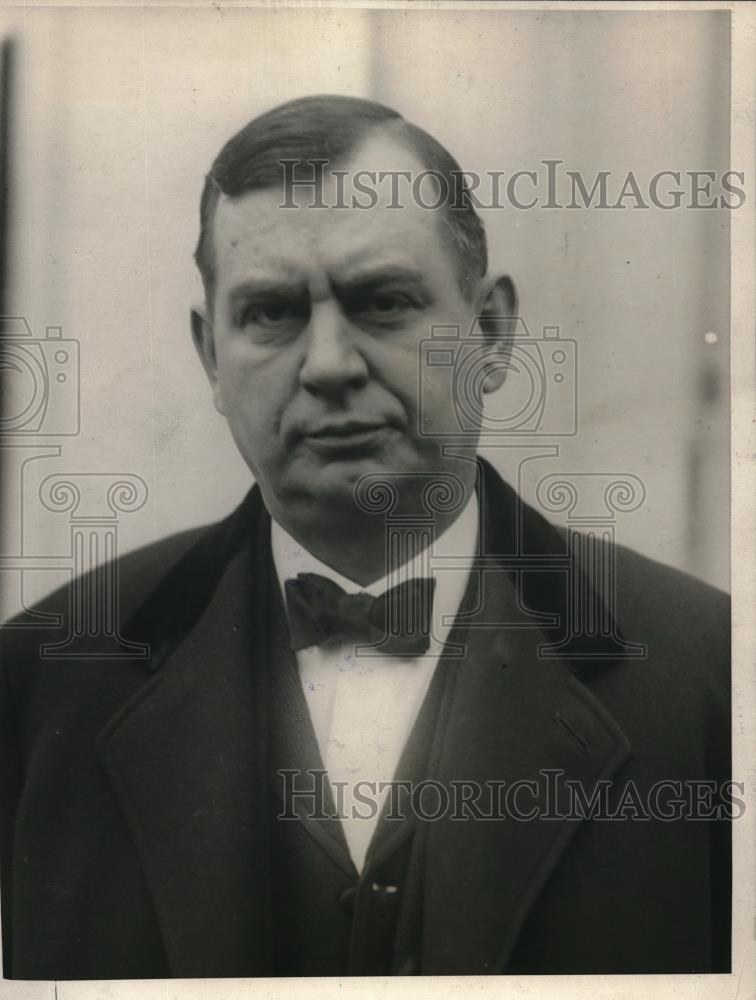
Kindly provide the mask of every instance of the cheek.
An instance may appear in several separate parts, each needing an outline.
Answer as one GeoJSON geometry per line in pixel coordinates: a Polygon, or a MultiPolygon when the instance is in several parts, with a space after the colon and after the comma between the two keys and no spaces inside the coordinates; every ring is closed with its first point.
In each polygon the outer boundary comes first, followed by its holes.
{"type": "Polygon", "coordinates": [[[399,358],[392,371],[392,384],[395,394],[399,397],[407,411],[413,413],[417,411],[420,399],[420,388],[418,358],[417,351],[407,352],[405,358],[399,358]]]}
{"type": "Polygon", "coordinates": [[[224,390],[237,399],[256,398],[265,393],[271,382],[269,371],[273,360],[261,352],[241,336],[229,336],[223,343],[218,355],[218,377],[224,390]]]}
{"type": "Polygon", "coordinates": [[[233,359],[227,358],[218,364],[218,376],[217,393],[225,415],[231,427],[237,430],[244,430],[245,437],[258,436],[256,432],[265,433],[271,411],[272,401],[268,394],[270,390],[270,381],[261,376],[255,365],[234,363],[233,359]]]}
{"type": "Polygon", "coordinates": [[[452,413],[453,409],[449,380],[447,379],[441,383],[438,379],[424,382],[420,414],[421,426],[426,434],[433,436],[453,429],[452,413]]]}
{"type": "Polygon", "coordinates": [[[366,355],[373,381],[387,389],[409,409],[416,410],[419,393],[420,379],[420,350],[421,334],[413,330],[408,330],[390,340],[377,340],[367,348],[366,355]]]}
{"type": "Polygon", "coordinates": [[[266,354],[252,349],[246,344],[240,344],[234,349],[226,350],[219,359],[218,368],[219,389],[227,420],[237,436],[256,444],[256,450],[269,451],[276,448],[283,415],[296,390],[295,368],[286,353],[266,354]]]}

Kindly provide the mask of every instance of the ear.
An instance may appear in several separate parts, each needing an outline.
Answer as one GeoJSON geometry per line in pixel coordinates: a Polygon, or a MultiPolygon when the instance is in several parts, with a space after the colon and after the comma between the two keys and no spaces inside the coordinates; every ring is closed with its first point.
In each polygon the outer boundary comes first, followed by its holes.
{"type": "Polygon", "coordinates": [[[503,275],[489,280],[483,288],[478,316],[480,329],[485,336],[491,339],[490,369],[485,376],[481,388],[484,393],[492,392],[501,387],[506,378],[512,347],[512,339],[516,327],[518,300],[514,284],[509,276],[503,275]]]}
{"type": "Polygon", "coordinates": [[[192,336],[194,344],[212,388],[214,405],[220,414],[225,415],[221,396],[217,370],[216,348],[214,331],[212,321],[205,306],[196,306],[191,309],[191,324],[192,336]]]}

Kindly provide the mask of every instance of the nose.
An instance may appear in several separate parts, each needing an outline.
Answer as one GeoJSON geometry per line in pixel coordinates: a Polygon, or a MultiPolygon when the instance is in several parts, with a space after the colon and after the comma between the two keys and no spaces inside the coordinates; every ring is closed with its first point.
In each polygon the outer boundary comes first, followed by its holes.
{"type": "Polygon", "coordinates": [[[327,396],[342,396],[347,390],[361,387],[368,379],[367,363],[354,342],[354,333],[347,319],[334,301],[325,301],[313,306],[306,334],[307,342],[306,354],[299,375],[301,385],[314,395],[327,396]]]}

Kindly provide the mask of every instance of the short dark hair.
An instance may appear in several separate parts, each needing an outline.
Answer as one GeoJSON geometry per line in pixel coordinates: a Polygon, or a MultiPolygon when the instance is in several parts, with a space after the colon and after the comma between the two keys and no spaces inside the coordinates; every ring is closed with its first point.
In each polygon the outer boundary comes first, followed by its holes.
{"type": "MultiPolygon", "coordinates": [[[[281,184],[284,177],[283,160],[298,160],[303,167],[313,161],[324,161],[324,167],[343,161],[372,128],[388,128],[417,155],[424,168],[441,179],[439,205],[445,215],[456,252],[461,287],[466,294],[487,271],[487,245],[484,227],[474,208],[466,181],[456,160],[437,140],[420,128],[408,122],[397,112],[379,103],[364,99],[335,95],[317,95],[288,101],[252,120],[224,145],[205,180],[200,206],[200,233],[195,255],[209,305],[212,301],[215,273],[212,233],[213,216],[221,193],[233,198],[247,192],[281,184]]],[[[309,178],[313,178],[313,167],[309,166],[309,178]]]]}

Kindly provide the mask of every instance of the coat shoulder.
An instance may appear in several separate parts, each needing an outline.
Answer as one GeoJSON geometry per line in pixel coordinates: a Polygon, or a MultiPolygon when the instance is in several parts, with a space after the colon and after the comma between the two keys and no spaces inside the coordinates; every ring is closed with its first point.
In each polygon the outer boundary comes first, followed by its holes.
{"type": "Polygon", "coordinates": [[[47,641],[55,639],[66,626],[75,593],[92,593],[105,572],[112,574],[112,579],[116,581],[118,597],[117,612],[119,624],[123,625],[161,582],[200,541],[210,530],[209,526],[201,526],[170,535],[120,556],[111,563],[98,567],[52,591],[28,610],[20,612],[4,623],[0,629],[4,659],[7,664],[24,660],[26,651],[39,644],[41,636],[47,641]],[[59,626],[45,625],[44,620],[55,615],[60,622],[59,626]]]}
{"type": "MultiPolygon", "coordinates": [[[[697,637],[729,635],[730,623],[730,594],[690,574],[644,555],[636,550],[617,543],[598,541],[602,557],[590,560],[582,559],[578,550],[575,555],[589,581],[604,598],[615,597],[617,614],[624,619],[641,619],[652,624],[663,623],[674,629],[682,625],[697,637]],[[611,577],[597,572],[599,566],[610,569],[611,577]]],[[[558,528],[559,534],[569,543],[566,529],[558,528]]]]}
{"type": "Polygon", "coordinates": [[[645,655],[640,662],[646,665],[645,675],[656,696],[671,694],[679,708],[687,700],[719,705],[726,713],[730,695],[730,675],[731,615],[729,594],[687,573],[654,560],[622,545],[604,545],[605,560],[593,560],[593,567],[602,563],[612,569],[612,579],[597,584],[594,573],[587,569],[587,573],[609,604],[624,640],[645,646],[645,655]]]}
{"type": "Polygon", "coordinates": [[[642,618],[651,623],[674,631],[680,635],[683,629],[694,643],[716,644],[726,640],[729,645],[730,625],[730,598],[727,593],[685,572],[661,563],[618,544],[615,548],[616,583],[618,608],[623,617],[634,620],[642,618]]]}

